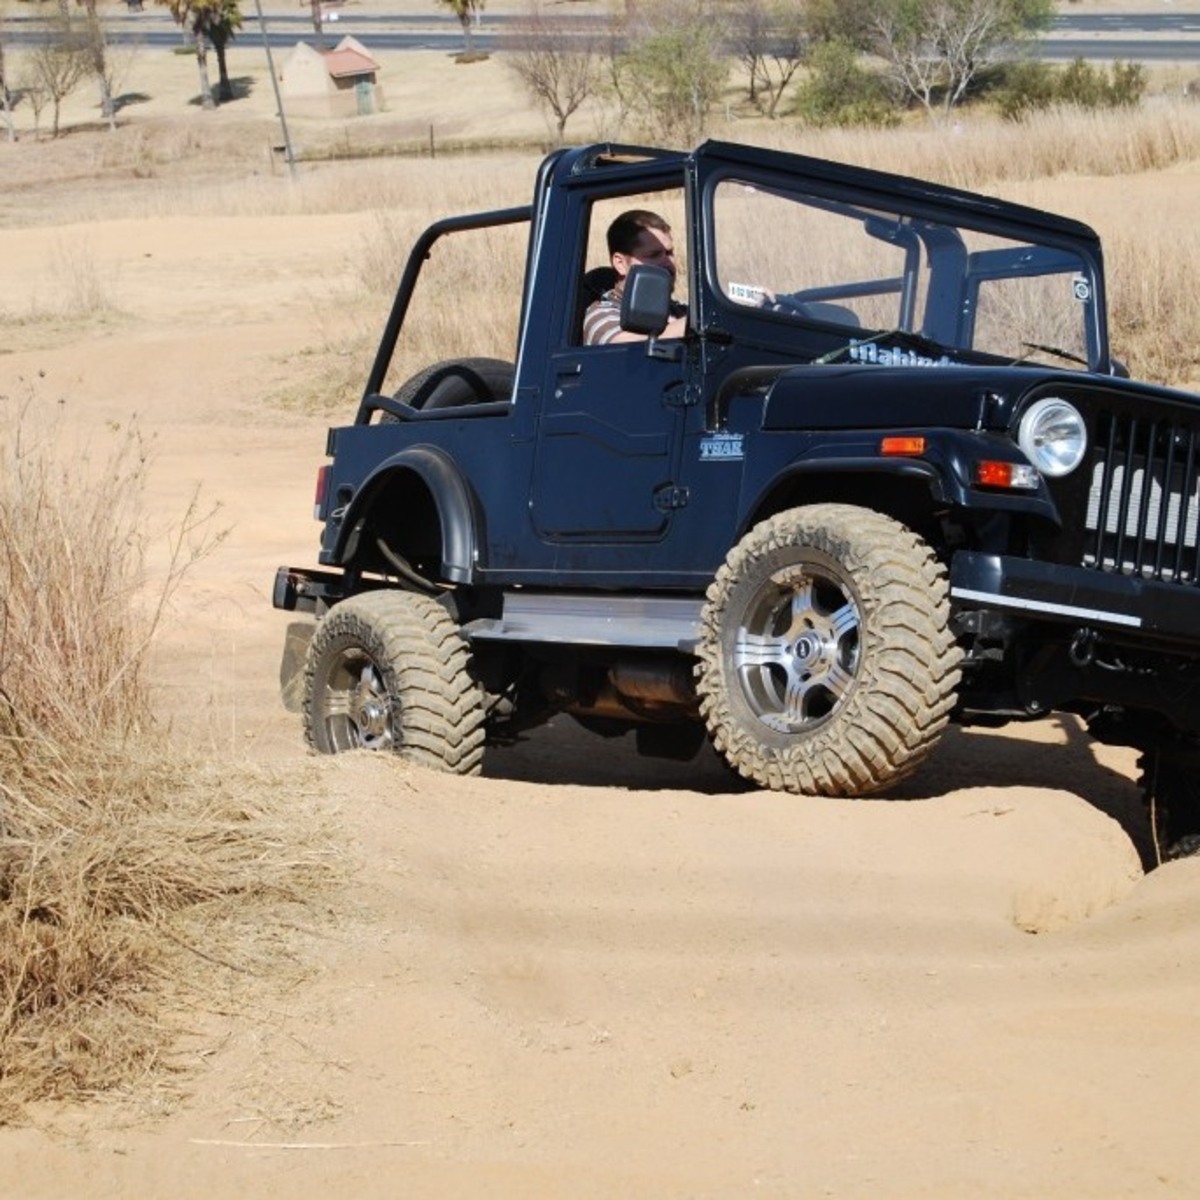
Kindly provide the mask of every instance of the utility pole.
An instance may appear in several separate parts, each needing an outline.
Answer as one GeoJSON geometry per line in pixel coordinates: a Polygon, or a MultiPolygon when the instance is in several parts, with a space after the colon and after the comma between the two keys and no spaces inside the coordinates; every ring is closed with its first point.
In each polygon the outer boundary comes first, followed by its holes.
{"type": "Polygon", "coordinates": [[[296,176],[295,161],[277,76],[275,70],[261,0],[255,0],[255,7],[262,34],[263,42],[283,135],[285,155],[290,177],[294,180],[296,176]]]}

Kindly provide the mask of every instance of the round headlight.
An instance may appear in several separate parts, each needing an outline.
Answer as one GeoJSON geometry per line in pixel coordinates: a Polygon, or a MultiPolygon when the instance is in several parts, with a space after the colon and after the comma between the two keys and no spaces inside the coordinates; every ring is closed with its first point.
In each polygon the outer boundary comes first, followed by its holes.
{"type": "Polygon", "coordinates": [[[1065,476],[1078,467],[1084,457],[1087,446],[1086,428],[1082,416],[1072,404],[1060,398],[1047,397],[1037,401],[1022,416],[1018,431],[1018,444],[1030,461],[1042,474],[1052,477],[1065,476]]]}

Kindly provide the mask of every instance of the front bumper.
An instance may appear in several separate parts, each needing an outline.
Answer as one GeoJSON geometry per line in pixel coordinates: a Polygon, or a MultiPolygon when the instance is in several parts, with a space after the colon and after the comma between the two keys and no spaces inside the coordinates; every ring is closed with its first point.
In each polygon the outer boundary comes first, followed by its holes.
{"type": "Polygon", "coordinates": [[[1000,610],[1028,618],[1123,633],[1136,642],[1140,635],[1148,640],[1192,643],[1192,650],[1200,652],[1200,589],[1188,585],[1164,583],[1132,576],[1041,562],[1022,558],[963,551],[954,556],[950,573],[950,596],[955,608],[1000,610]]]}

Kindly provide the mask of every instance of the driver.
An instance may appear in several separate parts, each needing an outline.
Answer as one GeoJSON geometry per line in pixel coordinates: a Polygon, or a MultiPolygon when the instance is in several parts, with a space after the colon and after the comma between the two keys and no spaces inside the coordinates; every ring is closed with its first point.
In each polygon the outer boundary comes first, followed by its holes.
{"type": "MultiPolygon", "coordinates": [[[[670,227],[662,216],[647,210],[629,210],[616,217],[607,229],[607,241],[612,266],[618,277],[616,285],[589,306],[584,317],[583,340],[586,345],[604,345],[645,340],[643,335],[622,330],[620,326],[621,295],[631,266],[643,264],[661,267],[669,271],[673,287],[677,274],[674,244],[670,227]]],[[[669,320],[660,337],[679,338],[685,335],[687,308],[681,302],[673,300],[669,320]]]]}

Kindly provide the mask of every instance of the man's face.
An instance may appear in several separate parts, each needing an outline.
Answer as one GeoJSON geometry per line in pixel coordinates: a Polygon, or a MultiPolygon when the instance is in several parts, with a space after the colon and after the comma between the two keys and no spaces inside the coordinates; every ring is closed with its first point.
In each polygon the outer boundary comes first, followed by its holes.
{"type": "Polygon", "coordinates": [[[669,231],[643,228],[631,254],[614,253],[613,258],[613,265],[622,280],[633,265],[643,264],[660,267],[668,271],[674,287],[677,271],[673,240],[669,231]]]}

